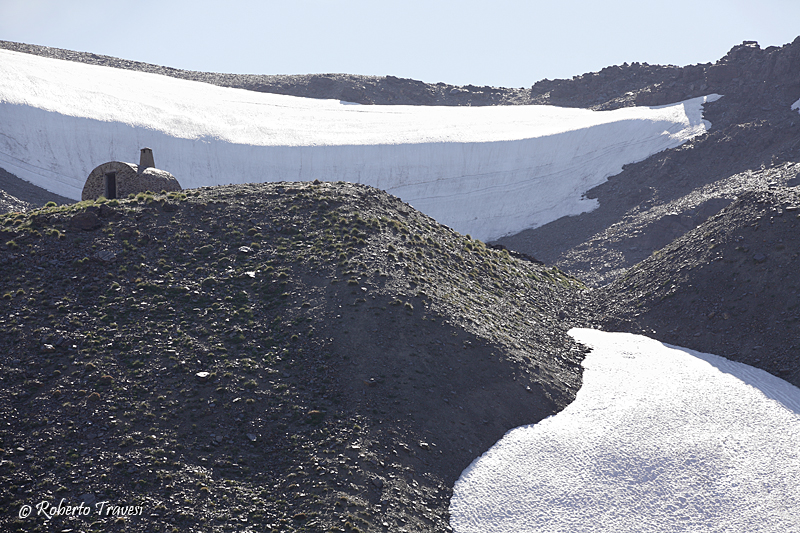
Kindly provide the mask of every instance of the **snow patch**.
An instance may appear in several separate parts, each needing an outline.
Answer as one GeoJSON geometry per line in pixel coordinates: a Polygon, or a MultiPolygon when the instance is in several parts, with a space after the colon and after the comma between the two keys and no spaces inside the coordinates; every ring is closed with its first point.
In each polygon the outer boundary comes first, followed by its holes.
{"type": "Polygon", "coordinates": [[[797,110],[799,114],[800,112],[800,98],[791,105],[791,109],[793,110],[797,110]]]}
{"type": "Polygon", "coordinates": [[[560,413],[537,424],[514,429],[464,471],[456,483],[450,507],[451,525],[456,533],[515,533],[553,531],[586,532],[800,532],[798,480],[800,476],[800,389],[761,370],[712,355],[667,345],[642,336],[574,328],[569,335],[593,349],[584,362],[584,383],[575,401],[560,413]]]}
{"type": "Polygon", "coordinates": [[[621,171],[623,165],[641,160],[704,133],[711,124],[702,119],[702,105],[717,95],[654,108],[633,107],[604,112],[547,106],[459,107],[349,105],[344,101],[308,99],[226,88],[146,73],[83,64],[0,50],[0,167],[52,192],[79,200],[86,177],[99,164],[113,160],[137,162],[140,147],[153,147],[156,166],[174,174],[184,188],[218,184],[296,180],[349,181],[372,185],[392,193],[442,223],[486,241],[595,208],[596,201],[583,199],[583,193],[621,171]]]}

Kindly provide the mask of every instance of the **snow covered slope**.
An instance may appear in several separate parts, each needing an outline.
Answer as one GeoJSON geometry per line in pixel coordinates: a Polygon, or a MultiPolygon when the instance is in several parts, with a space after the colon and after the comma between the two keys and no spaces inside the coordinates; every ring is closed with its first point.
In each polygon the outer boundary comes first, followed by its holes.
{"type": "Polygon", "coordinates": [[[537,424],[512,430],[467,469],[456,483],[451,503],[451,525],[456,533],[593,532],[800,532],[800,389],[761,370],[712,355],[666,345],[639,335],[573,328],[569,334],[593,349],[584,362],[584,383],[575,401],[560,413],[537,424]]]}
{"type": "Polygon", "coordinates": [[[173,173],[185,188],[219,184],[291,180],[352,181],[376,186],[396,195],[441,222],[485,241],[594,208],[595,201],[581,200],[582,193],[620,171],[622,166],[682,143],[706,130],[709,124],[702,119],[702,104],[715,95],[657,108],[630,108],[606,112],[538,106],[480,107],[366,106],[244,91],[144,73],[56,60],[0,49],[0,167],[52,192],[78,199],[88,172],[103,162],[117,160],[137,163],[140,147],[153,147],[157,167],[173,173]]]}

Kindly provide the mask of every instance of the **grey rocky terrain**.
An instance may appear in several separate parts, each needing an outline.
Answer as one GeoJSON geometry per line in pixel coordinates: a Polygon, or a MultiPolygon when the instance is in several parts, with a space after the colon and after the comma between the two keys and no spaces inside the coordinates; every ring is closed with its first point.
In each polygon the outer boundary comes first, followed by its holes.
{"type": "Polygon", "coordinates": [[[699,226],[673,241],[630,269],[621,277],[609,285],[589,293],[587,308],[592,309],[604,329],[642,333],[672,345],[687,346],[761,368],[800,387],[800,295],[800,192],[797,187],[765,187],[744,192],[731,204],[699,226]]]}
{"type": "Polygon", "coordinates": [[[12,427],[3,433],[3,505],[9,510],[31,494],[98,496],[115,492],[172,510],[125,528],[137,530],[201,527],[206,530],[447,531],[447,500],[457,474],[507,429],[548,416],[567,405],[579,387],[582,351],[564,334],[571,325],[643,333],[661,341],[730,357],[800,384],[797,241],[800,170],[800,115],[789,107],[800,98],[800,38],[787,46],[762,49],[754,42],[738,45],[716,63],[683,67],[625,64],[564,80],[543,80],[526,89],[456,86],[385,77],[346,75],[259,76],[190,72],[89,54],[0,41],[0,47],[62,59],[127,68],[245,89],[379,105],[563,105],[601,110],[634,105],[659,105],[716,92],[724,97],[705,106],[710,132],[685,144],[633,164],[586,194],[600,203],[597,210],[499,239],[511,254],[455,234],[386,195],[340,184],[277,184],[216,188],[121,202],[40,208],[53,198],[0,171],[0,209],[21,212],[2,217],[0,248],[3,348],[3,410],[12,427]],[[186,503],[228,497],[244,513],[213,511],[186,503]],[[282,219],[248,204],[253,193],[266,196],[270,207],[292,212],[282,219]],[[80,475],[52,465],[69,461],[80,475]],[[53,412],[44,422],[33,413],[53,412]]]}
{"type": "Polygon", "coordinates": [[[580,107],[602,110],[635,105],[659,105],[713,93],[724,95],[721,99],[706,105],[704,115],[713,126],[707,135],[629,166],[586,195],[598,199],[600,207],[591,213],[557,220],[547,225],[500,239],[497,243],[556,265],[594,286],[605,285],[629,267],[708,217],[730,202],[750,180],[755,188],[765,183],[791,185],[796,183],[795,161],[800,161],[800,115],[790,107],[800,96],[800,38],[785,46],[762,49],[753,41],[738,45],[716,63],[675,67],[634,63],[611,67],[565,80],[541,80],[528,89],[460,87],[399,78],[332,74],[284,76],[216,74],[180,70],[93,54],[1,41],[0,47],[54,58],[136,70],[243,89],[317,98],[331,98],[376,105],[518,105],[541,104],[580,107]],[[673,223],[676,216],[683,222],[673,223]]]}
{"type": "Polygon", "coordinates": [[[797,186],[800,156],[800,115],[790,107],[800,96],[800,39],[791,45],[763,50],[752,44],[738,45],[713,66],[686,67],[662,90],[664,83],[639,90],[634,99],[661,104],[696,95],[695,89],[723,95],[721,99],[705,105],[704,117],[712,124],[709,132],[677,148],[662,152],[643,161],[626,166],[621,173],[588,192],[585,196],[599,200],[599,207],[590,213],[559,219],[547,225],[500,239],[499,243],[535,256],[579,277],[592,286],[601,286],[614,280],[626,270],[717,212],[743,192],[770,186],[797,186]]]}
{"type": "Polygon", "coordinates": [[[570,404],[581,384],[583,349],[572,341],[559,314],[583,284],[553,268],[514,257],[450,230],[380,190],[344,183],[275,183],[207,188],[163,195],[141,194],[133,199],[78,203],[0,215],[0,413],[6,423],[0,430],[0,530],[91,529],[136,531],[448,531],[448,502],[454,482],[471,461],[510,429],[548,417],[570,404]],[[64,498],[73,505],[109,500],[144,508],[142,517],[93,517],[91,522],[59,517],[50,522],[16,518],[21,505],[64,498]]]}
{"type": "Polygon", "coordinates": [[[21,179],[1,168],[0,169],[0,213],[12,211],[25,211],[34,208],[43,206],[47,203],[52,201],[58,204],[63,204],[74,203],[71,199],[52,193],[21,179]]]}

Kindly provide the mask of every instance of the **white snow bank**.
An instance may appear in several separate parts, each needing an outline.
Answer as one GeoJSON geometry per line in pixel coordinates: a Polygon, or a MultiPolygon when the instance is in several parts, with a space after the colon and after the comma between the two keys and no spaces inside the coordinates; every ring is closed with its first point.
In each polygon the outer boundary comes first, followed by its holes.
{"type": "Polygon", "coordinates": [[[797,110],[800,114],[800,98],[791,105],[791,109],[793,110],[797,110]]]}
{"type": "Polygon", "coordinates": [[[455,486],[450,508],[452,527],[456,533],[593,532],[800,532],[800,389],[761,370],[711,355],[669,346],[642,336],[574,328],[569,334],[593,349],[584,362],[584,383],[575,400],[564,411],[537,424],[514,429],[464,471],[455,486]]]}
{"type": "Polygon", "coordinates": [[[153,147],[156,166],[175,175],[184,188],[232,183],[296,180],[350,181],[373,185],[396,195],[445,224],[485,241],[595,208],[595,200],[581,200],[582,193],[620,171],[622,166],[678,145],[707,130],[710,124],[702,119],[702,104],[718,97],[714,95],[658,108],[628,108],[607,112],[539,106],[480,107],[361,106],[330,100],[315,100],[226,88],[162,76],[70,62],[0,50],[0,167],[53,192],[78,200],[88,173],[99,164],[114,160],[137,163],[140,147],[153,147]]]}

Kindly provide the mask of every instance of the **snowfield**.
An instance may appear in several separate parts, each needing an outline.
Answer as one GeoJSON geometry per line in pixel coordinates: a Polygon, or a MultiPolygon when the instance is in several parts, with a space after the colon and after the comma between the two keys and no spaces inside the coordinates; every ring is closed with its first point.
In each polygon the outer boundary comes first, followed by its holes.
{"type": "Polygon", "coordinates": [[[174,174],[184,188],[233,183],[300,180],[347,181],[369,184],[392,193],[443,224],[486,241],[595,208],[596,201],[582,199],[583,193],[621,170],[624,164],[638,161],[704,133],[710,124],[702,118],[702,103],[718,98],[716,94],[658,108],[629,108],[605,112],[542,106],[479,107],[377,106],[349,105],[345,102],[308,99],[226,88],[151,74],[70,62],[0,50],[0,167],[45,189],[78,200],[87,176],[99,164],[114,160],[138,163],[139,148],[153,147],[156,166],[174,174]]]}
{"type": "Polygon", "coordinates": [[[575,401],[560,413],[534,425],[514,429],[464,471],[455,486],[450,509],[452,527],[456,533],[593,532],[725,532],[800,533],[800,389],[761,370],[712,355],[662,344],[643,336],[574,328],[569,334],[593,350],[584,361],[584,382],[575,401]]]}
{"type": "MultiPolygon", "coordinates": [[[[702,104],[720,97],[712,95],[665,106],[600,112],[544,106],[483,107],[365,106],[237,90],[156,75],[63,61],[0,50],[0,167],[47,190],[78,200],[90,170],[107,161],[138,162],[139,149],[153,147],[156,166],[175,175],[184,188],[234,183],[305,180],[348,181],[372,185],[392,193],[443,224],[486,241],[593,209],[597,202],[582,198],[585,192],[621,170],[623,166],[685,142],[711,127],[702,117],[702,104]]],[[[593,349],[584,361],[584,381],[575,401],[560,413],[537,424],[514,429],[466,469],[456,483],[450,507],[451,525],[456,533],[592,532],[731,532],[800,533],[800,389],[761,370],[711,355],[671,346],[641,336],[574,328],[569,334],[593,349]]],[[[791,106],[800,111],[800,99],[791,106]]]]}

